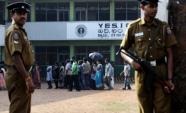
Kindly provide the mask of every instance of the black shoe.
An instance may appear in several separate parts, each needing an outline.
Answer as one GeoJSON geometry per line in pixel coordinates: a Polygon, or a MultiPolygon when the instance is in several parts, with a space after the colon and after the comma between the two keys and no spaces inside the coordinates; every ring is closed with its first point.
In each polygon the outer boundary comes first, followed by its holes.
{"type": "Polygon", "coordinates": [[[124,90],[126,90],[126,88],[121,88],[124,90]]]}
{"type": "Polygon", "coordinates": [[[52,87],[48,87],[47,89],[52,89],[52,87]]]}

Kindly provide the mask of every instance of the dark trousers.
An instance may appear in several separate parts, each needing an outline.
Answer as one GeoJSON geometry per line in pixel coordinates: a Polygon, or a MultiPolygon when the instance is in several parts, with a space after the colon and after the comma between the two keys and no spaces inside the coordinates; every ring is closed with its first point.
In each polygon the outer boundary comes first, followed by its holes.
{"type": "Polygon", "coordinates": [[[85,89],[85,79],[83,74],[79,74],[78,76],[79,80],[79,85],[81,89],[85,89]]]}
{"type": "Polygon", "coordinates": [[[130,77],[129,76],[125,76],[124,81],[124,88],[125,90],[128,86],[128,89],[131,89],[130,82],[130,77]]]}
{"type": "Polygon", "coordinates": [[[90,82],[90,88],[95,90],[96,88],[95,80],[91,79],[90,82]]]}
{"type": "Polygon", "coordinates": [[[85,89],[90,89],[90,74],[84,74],[85,82],[85,89]]]}
{"type": "Polygon", "coordinates": [[[64,88],[64,82],[65,76],[63,75],[61,75],[59,81],[59,86],[60,88],[64,88]]]}
{"type": "Polygon", "coordinates": [[[70,83],[69,90],[72,91],[73,90],[73,86],[75,86],[75,89],[78,91],[80,91],[79,80],[78,79],[78,75],[74,75],[70,76],[70,83]]]}
{"type": "Polygon", "coordinates": [[[104,78],[104,82],[107,86],[110,90],[112,88],[111,85],[111,80],[112,80],[110,76],[105,76],[104,78]]]}
{"type": "Polygon", "coordinates": [[[56,90],[58,87],[58,79],[56,79],[54,80],[55,86],[56,90]]]}
{"type": "Polygon", "coordinates": [[[52,82],[51,81],[47,81],[48,87],[48,89],[51,89],[52,87],[52,82]]]}
{"type": "Polygon", "coordinates": [[[69,88],[70,84],[70,77],[73,75],[66,75],[64,78],[64,88],[69,88]]]}

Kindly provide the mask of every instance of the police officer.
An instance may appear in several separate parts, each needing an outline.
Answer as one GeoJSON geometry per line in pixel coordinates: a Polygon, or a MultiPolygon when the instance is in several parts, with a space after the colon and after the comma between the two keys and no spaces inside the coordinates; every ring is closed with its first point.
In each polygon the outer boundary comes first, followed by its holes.
{"type": "Polygon", "coordinates": [[[125,51],[132,47],[133,47],[133,51],[138,57],[143,59],[147,61],[154,67],[156,71],[156,75],[153,84],[153,90],[152,92],[148,92],[146,91],[144,85],[144,81],[143,83],[145,73],[140,64],[136,62],[132,59],[126,55],[121,53],[122,58],[132,65],[132,67],[136,70],[135,73],[136,88],[139,106],[139,112],[142,113],[170,113],[171,102],[170,98],[170,94],[165,93],[164,90],[168,87],[162,87],[162,83],[158,81],[162,80],[169,84],[169,92],[173,90],[174,88],[174,84],[172,83],[173,71],[173,59],[172,46],[176,44],[177,42],[167,23],[163,22],[158,19],[155,18],[157,11],[158,4],[158,0],[140,0],[141,6],[141,8],[144,14],[144,17],[138,19],[130,23],[126,32],[126,34],[122,41],[120,47],[124,49],[123,51],[125,51]]]}
{"type": "Polygon", "coordinates": [[[34,62],[34,56],[32,48],[28,39],[27,34],[23,26],[25,23],[27,19],[27,14],[29,13],[30,9],[30,5],[26,3],[22,2],[18,2],[7,5],[7,8],[10,12],[12,20],[11,24],[6,31],[5,42],[5,63],[7,70],[6,83],[8,91],[8,94],[10,102],[10,107],[9,109],[10,113],[30,113],[31,105],[31,95],[34,91],[34,87],[31,76],[30,75],[31,67],[34,62]]]}

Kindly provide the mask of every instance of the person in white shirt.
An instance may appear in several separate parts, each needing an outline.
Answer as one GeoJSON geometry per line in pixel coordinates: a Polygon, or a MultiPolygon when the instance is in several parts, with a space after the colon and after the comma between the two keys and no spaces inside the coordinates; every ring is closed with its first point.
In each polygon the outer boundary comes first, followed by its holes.
{"type": "Polygon", "coordinates": [[[131,84],[130,86],[131,82],[130,78],[131,80],[130,76],[131,72],[130,74],[131,68],[131,67],[128,63],[124,63],[124,71],[123,69],[124,75],[124,85],[123,90],[126,90],[128,88],[130,91],[131,89],[131,84]]]}
{"type": "Polygon", "coordinates": [[[46,70],[47,72],[46,80],[48,84],[48,89],[51,89],[52,87],[52,79],[53,81],[52,72],[52,66],[50,65],[48,65],[46,70]]]}
{"type": "Polygon", "coordinates": [[[108,58],[105,59],[105,65],[106,63],[105,68],[105,73],[104,78],[104,82],[107,86],[109,90],[114,88],[113,87],[112,81],[114,81],[114,69],[110,62],[108,58]]]}

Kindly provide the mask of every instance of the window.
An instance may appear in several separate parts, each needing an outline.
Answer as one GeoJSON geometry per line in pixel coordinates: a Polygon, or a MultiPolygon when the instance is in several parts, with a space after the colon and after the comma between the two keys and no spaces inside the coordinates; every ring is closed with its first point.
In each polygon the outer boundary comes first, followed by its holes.
{"type": "Polygon", "coordinates": [[[75,3],[75,17],[76,21],[83,21],[87,20],[87,3],[75,3]]]}
{"type": "Polygon", "coordinates": [[[69,3],[60,3],[59,6],[59,21],[68,21],[69,19],[69,3]]]}
{"type": "Polygon", "coordinates": [[[140,13],[138,12],[140,12],[139,3],[135,1],[128,1],[127,4],[127,20],[133,20],[138,18],[140,13]]]}
{"type": "Polygon", "coordinates": [[[75,17],[76,21],[89,21],[104,20],[110,20],[110,3],[108,2],[75,2],[75,17]]]}
{"type": "Polygon", "coordinates": [[[116,2],[115,5],[115,20],[126,20],[126,2],[124,1],[122,2],[116,2]]]}
{"type": "Polygon", "coordinates": [[[94,2],[91,3],[90,1],[88,4],[88,20],[92,21],[97,20],[98,20],[98,3],[94,2]]]}
{"type": "Polygon", "coordinates": [[[47,14],[46,17],[47,21],[57,21],[57,3],[49,3],[47,4],[46,5],[47,14]]]}
{"type": "Polygon", "coordinates": [[[4,11],[5,7],[5,2],[4,1],[0,1],[0,7],[1,5],[0,10],[0,24],[5,24],[5,9],[4,11]]]}
{"type": "Polygon", "coordinates": [[[104,3],[106,2],[100,2],[99,5],[99,20],[110,20],[110,3],[108,2],[104,3]]]}
{"type": "Polygon", "coordinates": [[[52,65],[53,64],[57,61],[61,62],[59,63],[65,62],[66,59],[69,59],[70,54],[69,50],[70,52],[70,48],[66,46],[58,46],[60,47],[56,46],[54,47],[46,46],[36,46],[35,49],[36,60],[39,64],[44,65],[46,65],[48,63],[52,65]]]}
{"type": "Polygon", "coordinates": [[[140,15],[140,11],[139,4],[137,0],[129,0],[125,1],[117,1],[115,4],[115,20],[132,20],[137,19],[140,15]]]}
{"type": "Polygon", "coordinates": [[[70,58],[70,48],[67,46],[60,46],[62,47],[58,47],[58,61],[61,63],[65,63],[66,60],[70,58]]]}
{"type": "Polygon", "coordinates": [[[40,4],[36,4],[36,21],[46,21],[46,15],[47,17],[46,12],[47,12],[46,9],[46,4],[38,3],[40,4]]]}
{"type": "Polygon", "coordinates": [[[69,3],[36,3],[36,21],[68,21],[69,19],[69,3]]]}

